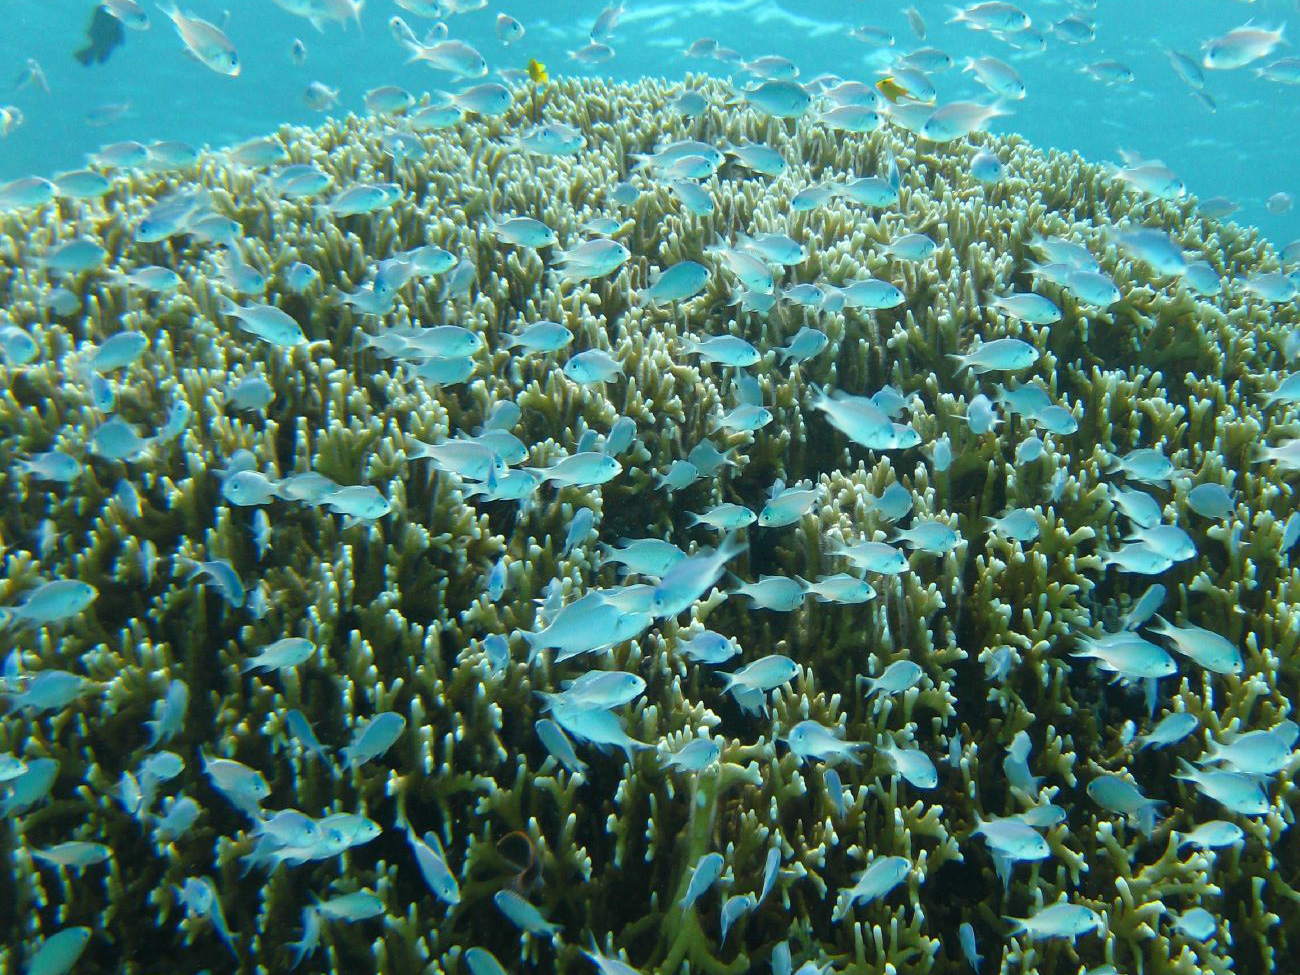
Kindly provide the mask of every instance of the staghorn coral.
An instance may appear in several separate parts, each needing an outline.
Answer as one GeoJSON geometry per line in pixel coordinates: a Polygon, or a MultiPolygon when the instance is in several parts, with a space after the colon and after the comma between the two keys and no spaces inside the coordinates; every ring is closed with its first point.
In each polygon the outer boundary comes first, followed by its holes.
{"type": "Polygon", "coordinates": [[[81,971],[286,971],[311,898],[369,888],[385,902],[385,919],[329,924],[302,971],[463,972],[467,947],[487,946],[508,968],[583,971],[591,944],[645,971],[732,974],[763,968],[786,939],[795,959],[853,972],[963,972],[957,927],[967,921],[1004,972],[1060,973],[1100,964],[1153,973],[1286,970],[1298,962],[1294,786],[1281,776],[1266,817],[1233,817],[1248,834],[1241,850],[1181,851],[1170,835],[1222,813],[1172,774],[1196,744],[1137,752],[1132,731],[1148,723],[1141,695],[1068,656],[1075,635],[1100,633],[1141,591],[1099,558],[1123,533],[1104,487],[1109,454],[1157,445],[1194,481],[1230,482],[1239,498],[1227,524],[1190,517],[1183,482],[1155,493],[1198,543],[1198,557],[1165,573],[1167,614],[1219,631],[1244,649],[1244,674],[1213,675],[1186,662],[1160,689],[1160,710],[1188,710],[1210,731],[1267,727],[1289,714],[1300,668],[1293,614],[1300,578],[1280,542],[1293,491],[1275,468],[1250,465],[1253,444],[1300,429],[1292,406],[1263,410],[1296,307],[1264,307],[1233,286],[1206,301],[1116,254],[1102,229],[1127,220],[1164,228],[1228,280],[1277,264],[1252,232],[1196,217],[1190,204],[1144,201],[1077,156],[1037,152],[1016,138],[976,137],[1006,162],[1009,178],[989,188],[968,178],[969,143],[930,147],[900,130],[848,137],[727,107],[721,86],[693,78],[712,106],[690,122],[670,112],[668,85],[558,81],[505,114],[418,135],[426,155],[398,162],[381,147],[396,122],[355,118],[275,135],[291,161],[319,166],[336,184],[397,182],[402,198],[376,214],[339,217],[268,192],[261,173],[218,151],[181,172],[118,172],[101,201],[60,201],[3,217],[3,316],[38,342],[39,357],[4,369],[0,412],[6,604],[44,578],[81,578],[99,589],[92,608],[67,624],[9,631],[25,671],[65,668],[95,681],[94,691],[56,714],[12,713],[0,723],[0,750],[60,762],[50,800],[9,818],[2,842],[12,873],[0,958],[12,970],[53,930],[81,923],[97,931],[81,971]],[[827,539],[885,538],[890,526],[873,502],[894,481],[911,493],[914,519],[943,521],[962,537],[947,554],[912,554],[910,573],[871,578],[880,595],[860,607],[808,601],[790,614],[747,609],[717,593],[595,661],[531,657],[517,636],[504,669],[491,666],[484,639],[533,628],[545,586],[560,579],[567,599],[617,578],[588,545],[562,552],[573,511],[594,508],[603,540],[646,535],[708,546],[712,536],[683,517],[725,500],[758,508],[773,480],[815,482],[821,501],[793,527],[753,530],[737,573],[823,576],[844,568],[827,539]],[[731,311],[725,271],[689,302],[644,307],[629,298],[655,268],[704,255],[712,239],[771,230],[805,241],[811,254],[785,281],[890,279],[907,299],[887,312],[731,311]],[[619,477],[599,488],[543,487],[532,505],[467,500],[465,485],[411,455],[411,445],[475,429],[502,400],[517,402],[530,466],[544,466],[627,415],[640,433],[619,477]],[[652,749],[604,754],[579,745],[586,771],[564,770],[534,734],[539,698],[590,666],[639,673],[647,690],[623,712],[632,739],[675,747],[703,733],[721,745],[720,761],[697,773],[665,770],[652,749]],[[191,236],[140,244],[133,229],[154,202],[180,187],[201,187],[239,227],[243,258],[269,278],[268,298],[300,323],[311,344],[278,349],[231,328],[210,244],[191,236]],[[323,861],[248,870],[251,825],[203,776],[201,754],[239,759],[267,778],[266,809],[364,813],[385,828],[380,838],[323,861]],[[1028,373],[1080,422],[1026,465],[1013,460],[1024,418],[975,435],[961,415],[993,379],[955,373],[948,355],[997,337],[1020,337],[1043,353],[1028,373]],[[686,335],[743,335],[765,355],[753,374],[776,421],[755,432],[712,436],[737,462],[675,495],[655,488],[652,476],[710,435],[713,417],[734,403],[730,370],[686,355],[686,335]],[[358,525],[314,507],[272,500],[270,551],[261,559],[250,530],[254,509],[225,505],[217,473],[239,449],[274,477],[310,471],[381,489],[392,513],[358,525]],[[643,172],[631,207],[606,202],[637,154],[680,138],[772,145],[792,164],[774,180],[730,164],[705,183],[717,210],[698,218],[643,172]],[[1103,312],[1045,284],[1064,316],[1053,326],[1029,326],[984,310],[985,291],[1029,290],[1032,234],[1059,234],[1090,247],[1124,296],[1103,312]],[[83,348],[129,328],[149,336],[149,351],[117,378],[117,414],[151,433],[181,400],[194,412],[182,435],[127,463],[86,451],[99,417],[75,360],[83,348]],[[192,692],[182,730],[168,745],[186,765],[160,792],[200,803],[196,824],[168,843],[118,798],[119,783],[150,751],[145,722],[174,678],[192,692]],[[915,401],[911,422],[927,446],[947,436],[954,460],[944,471],[916,448],[882,455],[850,443],[808,406],[814,385],[867,394],[889,382],[915,401]],[[1030,739],[1030,765],[1067,818],[1048,832],[1052,858],[1016,867],[1005,890],[975,826],[1029,807],[1002,764],[1018,733],[1030,739]],[[497,241],[490,217],[530,214],[573,243],[591,216],[617,215],[633,261],[610,276],[562,284],[546,255],[497,241]],[[438,387],[409,377],[362,342],[386,327],[459,323],[485,339],[468,382],[438,387]],[[747,713],[677,647],[704,625],[736,638],[747,660],[780,652],[800,666],[762,714],[747,713]],[[469,292],[453,296],[436,277],[417,277],[379,319],[343,304],[376,261],[431,242],[473,265],[469,292]],[[96,237],[116,270],[161,263],[185,278],[172,296],[132,291],[96,269],[64,280],[80,309],[58,312],[37,259],[60,240],[96,237]],[[567,324],[574,352],[602,348],[623,364],[609,385],[577,386],[552,355],[523,358],[502,342],[518,325],[544,318],[567,324]],[[297,708],[331,750],[376,712],[398,711],[406,728],[381,760],[346,769],[319,761],[285,727],[297,708]],[[788,207],[797,190],[823,180],[874,173],[892,151],[903,173],[898,205],[875,211],[836,199],[805,213],[788,207]],[[800,764],[782,740],[807,717],[874,747],[839,767],[847,808],[838,813],[816,764],[800,764]],[[1076,941],[1009,938],[1000,915],[1022,917],[1062,897],[1105,913],[1105,927],[1076,941]],[[1127,769],[1168,816],[1147,836],[1091,801],[1083,789],[1095,773],[1127,769]],[[461,890],[452,908],[429,892],[396,821],[439,836],[461,890]],[[869,862],[888,855],[911,863],[905,884],[835,920],[836,897],[869,862]],[[579,156],[536,159],[513,149],[512,137],[538,110],[586,136],[579,156]],[[232,955],[205,919],[186,919],[173,889],[191,875],[212,877],[235,941],[232,955]],[[189,578],[191,562],[226,559],[263,601],[259,616],[189,578]],[[321,648],[299,670],[245,675],[238,665],[257,648],[290,634],[321,648]],[[59,448],[86,460],[76,482],[48,487],[17,472],[22,454],[59,448]],[[50,869],[28,852],[73,838],[108,843],[112,860],[80,870],[50,869]],[[520,933],[491,904],[501,889],[518,890],[560,929],[556,938],[520,933]],[[883,746],[919,747],[941,766],[938,789],[919,790],[892,773],[883,746]],[[678,903],[698,858],[716,849],[729,864],[722,886],[685,910],[678,903]],[[721,939],[722,900],[761,890],[768,849],[781,855],[772,892],[721,939]],[[984,533],[984,518],[1015,506],[1033,509],[1042,533],[1030,544],[984,533]],[[865,699],[860,681],[907,657],[925,672],[916,688],[865,699]],[[778,367],[773,351],[806,323],[824,330],[830,348],[807,363],[778,367]],[[1201,945],[1171,930],[1168,913],[1200,904],[1222,919],[1220,937],[1201,945]],[[261,374],[276,392],[264,413],[234,410],[224,396],[238,378],[261,374]],[[940,248],[920,265],[890,260],[882,246],[908,229],[929,232],[940,248]],[[283,281],[295,260],[317,267],[322,280],[299,295],[283,281]],[[485,595],[487,569],[506,556],[506,596],[485,595]],[[120,500],[123,479],[140,494],[138,515],[120,500]],[[991,677],[998,648],[1010,648],[1005,678],[991,677]]]}

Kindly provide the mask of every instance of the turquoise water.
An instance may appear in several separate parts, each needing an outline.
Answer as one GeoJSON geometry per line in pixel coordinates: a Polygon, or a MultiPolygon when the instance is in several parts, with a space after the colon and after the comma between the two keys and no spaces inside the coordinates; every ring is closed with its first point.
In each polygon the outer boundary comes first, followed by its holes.
{"type": "MultiPolygon", "coordinates": [[[[61,0],[10,0],[0,50],[13,75],[28,57],[38,58],[51,82],[50,96],[30,89],[4,97],[24,111],[28,122],[0,144],[0,178],[76,169],[89,151],[112,141],[168,139],[218,146],[252,137],[286,122],[310,124],[321,117],[305,106],[302,92],[314,80],[340,90],[339,111],[360,111],[365,90],[392,83],[417,92],[455,87],[449,75],[409,64],[385,25],[391,16],[404,14],[418,31],[433,24],[384,0],[369,0],[360,29],[331,24],[322,32],[265,0],[190,3],[187,8],[217,23],[229,12],[228,32],[245,65],[235,80],[214,75],[183,54],[173,30],[155,9],[151,31],[134,33],[106,65],[83,69],[69,55],[80,44],[90,4],[61,0]],[[130,114],[99,128],[85,125],[85,115],[97,106],[130,103],[130,114]],[[294,37],[308,45],[308,61],[297,67],[288,57],[294,37]]],[[[1048,50],[1029,54],[955,24],[948,24],[949,5],[917,0],[930,32],[926,43],[958,57],[1003,56],[1024,76],[1029,95],[993,130],[1020,133],[1037,146],[1077,150],[1090,160],[1118,162],[1117,149],[1131,149],[1169,164],[1198,198],[1225,197],[1241,207],[1234,219],[1259,227],[1280,246],[1300,236],[1300,215],[1270,213],[1263,203],[1278,191],[1300,196],[1300,159],[1288,146],[1290,134],[1300,131],[1300,89],[1255,77],[1251,68],[1210,73],[1206,89],[1219,108],[1211,114],[1176,76],[1162,50],[1169,46],[1195,56],[1201,44],[1252,18],[1271,27],[1297,15],[1292,3],[1279,0],[1242,4],[1224,0],[1151,0],[1137,4],[1104,1],[1079,8],[1096,22],[1096,42],[1075,47],[1047,34],[1048,50]],[[1135,73],[1132,85],[1106,86],[1080,73],[1085,64],[1119,59],[1135,73]]],[[[847,37],[848,28],[865,24],[886,29],[896,39],[895,54],[919,46],[900,8],[847,0],[628,3],[607,64],[576,66],[565,53],[582,46],[602,4],[565,1],[541,4],[503,1],[450,19],[453,35],[480,48],[493,68],[521,68],[537,57],[556,75],[600,75],[629,81],[642,77],[682,78],[689,70],[729,76],[725,66],[680,55],[698,37],[716,37],[748,59],[774,53],[793,59],[807,78],[826,73],[871,79],[877,47],[847,37]],[[502,48],[493,29],[498,13],[513,15],[528,31],[518,46],[502,48]]],[[[971,76],[952,71],[935,78],[942,101],[986,94],[971,76]]],[[[1071,13],[1068,3],[1026,5],[1038,28],[1071,13]]],[[[1265,61],[1292,56],[1287,46],[1265,61]]]]}
{"type": "Polygon", "coordinates": [[[1300,969],[1300,724],[1300,255],[1286,194],[1300,190],[1295,89],[1241,67],[1205,71],[1212,114],[1165,59],[1241,26],[1295,21],[1294,8],[1264,2],[971,4],[965,16],[1033,20],[1004,36],[946,23],[948,9],[919,1],[912,16],[863,1],[626,4],[602,65],[578,65],[598,4],[494,3],[435,22],[410,9],[435,0],[368,0],[357,22],[313,27],[281,6],[351,0],[196,2],[189,44],[218,69],[238,51],[237,78],[191,59],[160,9],[100,66],[77,65],[88,5],[8,1],[0,42],[15,78],[33,58],[48,80],[0,101],[0,484],[0,975],[212,975],[296,972],[401,975],[1290,975],[1300,969]],[[981,128],[992,95],[960,69],[903,74],[920,17],[930,44],[1003,79],[1003,114],[981,128]],[[472,79],[404,62],[407,49],[486,59],[472,79]],[[1094,18],[1096,41],[1069,45],[1059,25],[1029,54],[1033,28],[1094,18]],[[1134,80],[1106,86],[1079,69],[1112,60],[1134,80]],[[340,96],[326,112],[305,103],[308,84],[340,96]],[[1226,222],[1206,211],[1217,194],[1241,208],[1226,222]],[[705,37],[734,55],[685,58],[705,37]],[[499,18],[526,31],[503,46],[499,18]]]}

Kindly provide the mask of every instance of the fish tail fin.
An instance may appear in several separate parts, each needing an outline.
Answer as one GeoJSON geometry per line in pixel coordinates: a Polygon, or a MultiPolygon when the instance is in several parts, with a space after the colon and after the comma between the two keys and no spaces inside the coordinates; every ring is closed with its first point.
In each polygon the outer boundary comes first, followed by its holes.
{"type": "Polygon", "coordinates": [[[892,150],[887,153],[885,168],[888,181],[892,188],[896,191],[900,190],[901,182],[901,176],[896,157],[892,150]]]}
{"type": "Polygon", "coordinates": [[[1184,758],[1180,757],[1178,760],[1179,766],[1177,772],[1171,773],[1174,778],[1195,781],[1198,776],[1198,772],[1193,765],[1184,758]]]}
{"type": "Polygon", "coordinates": [[[950,24],[955,23],[965,23],[968,19],[964,10],[952,5],[947,5],[952,16],[946,23],[950,24]]]}
{"type": "Polygon", "coordinates": [[[712,242],[704,248],[705,253],[719,253],[724,254],[732,249],[720,232],[715,232],[714,237],[712,242]]]}
{"type": "Polygon", "coordinates": [[[728,561],[733,558],[747,551],[749,547],[748,542],[741,541],[735,532],[732,532],[727,535],[717,551],[718,555],[728,561]]]}
{"type": "MultiPolygon", "coordinates": [[[[398,41],[408,50],[409,55],[405,63],[410,64],[426,59],[426,47],[413,37],[410,39],[402,39],[398,41]]],[[[433,94],[445,95],[448,93],[442,92],[434,92],[433,94]]]]}

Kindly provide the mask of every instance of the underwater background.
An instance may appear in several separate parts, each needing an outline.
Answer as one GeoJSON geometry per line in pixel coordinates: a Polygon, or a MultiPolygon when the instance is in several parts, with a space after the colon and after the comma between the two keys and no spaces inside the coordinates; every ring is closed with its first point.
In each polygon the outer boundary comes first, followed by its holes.
{"type": "Polygon", "coordinates": [[[1292,972],[1300,962],[1299,750],[1300,542],[1300,231],[1290,195],[1300,190],[1300,64],[1285,37],[1300,13],[1292,2],[861,3],[533,3],[473,0],[249,0],[189,5],[0,0],[7,78],[0,78],[0,699],[0,972],[20,972],[749,973],[1054,973],[1190,975],[1292,972]]]}

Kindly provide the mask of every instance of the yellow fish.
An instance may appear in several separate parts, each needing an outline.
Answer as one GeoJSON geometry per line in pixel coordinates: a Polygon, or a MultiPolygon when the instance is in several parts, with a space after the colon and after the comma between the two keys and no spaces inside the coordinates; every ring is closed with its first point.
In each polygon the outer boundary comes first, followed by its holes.
{"type": "Polygon", "coordinates": [[[537,59],[530,59],[527,66],[527,71],[530,78],[534,84],[546,84],[549,80],[549,75],[545,65],[537,59]]]}
{"type": "Polygon", "coordinates": [[[885,77],[876,83],[875,88],[889,100],[891,104],[896,104],[902,97],[913,101],[918,100],[910,91],[898,83],[891,77],[885,77]]]}

